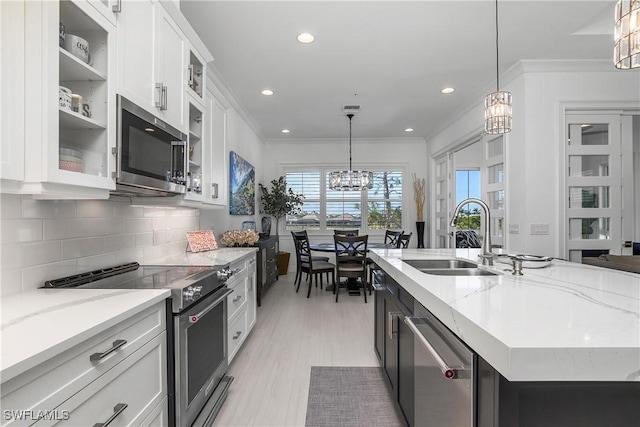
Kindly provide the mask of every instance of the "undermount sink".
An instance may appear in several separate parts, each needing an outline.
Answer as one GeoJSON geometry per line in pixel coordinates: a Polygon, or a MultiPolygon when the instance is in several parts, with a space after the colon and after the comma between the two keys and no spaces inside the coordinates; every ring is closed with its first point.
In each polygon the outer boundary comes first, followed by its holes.
{"type": "Polygon", "coordinates": [[[420,271],[424,273],[433,275],[450,276],[493,276],[499,274],[491,271],[474,268],[450,268],[448,269],[420,269],[420,271]]]}
{"type": "Polygon", "coordinates": [[[494,272],[477,268],[477,263],[459,259],[421,259],[419,260],[403,260],[403,262],[413,267],[426,274],[446,276],[489,276],[498,275],[499,273],[494,272]]]}
{"type": "Polygon", "coordinates": [[[404,260],[402,261],[413,267],[420,270],[425,269],[445,269],[468,268],[476,268],[478,264],[472,262],[459,259],[422,259],[418,260],[404,260]]]}

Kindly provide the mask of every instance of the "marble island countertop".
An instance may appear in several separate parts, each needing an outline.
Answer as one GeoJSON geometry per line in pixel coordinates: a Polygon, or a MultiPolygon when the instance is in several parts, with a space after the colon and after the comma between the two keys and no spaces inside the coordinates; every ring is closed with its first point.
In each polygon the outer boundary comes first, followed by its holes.
{"type": "Polygon", "coordinates": [[[402,259],[430,259],[461,258],[477,262],[478,249],[437,250],[421,249],[374,250],[370,257],[470,347],[510,381],[640,381],[640,275],[553,259],[549,267],[523,269],[524,276],[515,276],[503,270],[511,268],[508,264],[497,263],[492,267],[482,267],[501,273],[493,276],[448,276],[428,275],[404,263],[402,259]]]}

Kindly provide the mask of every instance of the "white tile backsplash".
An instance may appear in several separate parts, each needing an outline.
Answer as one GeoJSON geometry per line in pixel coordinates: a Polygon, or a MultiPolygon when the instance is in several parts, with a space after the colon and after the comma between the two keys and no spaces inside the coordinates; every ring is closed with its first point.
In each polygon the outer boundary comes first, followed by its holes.
{"type": "Polygon", "coordinates": [[[41,241],[43,238],[43,225],[41,220],[31,219],[2,219],[1,229],[2,243],[4,245],[12,243],[41,241]]]}
{"type": "Polygon", "coordinates": [[[78,273],[134,261],[144,264],[159,262],[168,256],[184,252],[186,247],[186,231],[198,230],[200,210],[185,208],[144,207],[131,205],[128,199],[103,200],[35,200],[28,196],[2,194],[0,198],[0,228],[2,243],[0,258],[0,297],[32,290],[41,286],[45,280],[59,278],[78,273]]]}
{"type": "Polygon", "coordinates": [[[104,238],[85,238],[81,239],[74,239],[62,240],[62,258],[66,260],[73,259],[95,255],[98,255],[104,253],[104,238]]]}
{"type": "MultiPolygon", "coordinates": [[[[22,218],[57,218],[76,217],[76,201],[72,200],[37,200],[33,199],[28,196],[23,196],[21,203],[22,218]]],[[[13,196],[17,198],[21,196],[13,196]]]]}

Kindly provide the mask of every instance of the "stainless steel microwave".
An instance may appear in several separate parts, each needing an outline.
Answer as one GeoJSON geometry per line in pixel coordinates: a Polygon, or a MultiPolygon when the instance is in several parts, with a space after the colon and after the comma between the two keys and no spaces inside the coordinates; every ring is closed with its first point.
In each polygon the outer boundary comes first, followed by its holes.
{"type": "Polygon", "coordinates": [[[161,120],[118,94],[117,99],[117,157],[116,190],[111,194],[122,195],[155,196],[172,196],[186,193],[187,149],[186,135],[161,120]]]}

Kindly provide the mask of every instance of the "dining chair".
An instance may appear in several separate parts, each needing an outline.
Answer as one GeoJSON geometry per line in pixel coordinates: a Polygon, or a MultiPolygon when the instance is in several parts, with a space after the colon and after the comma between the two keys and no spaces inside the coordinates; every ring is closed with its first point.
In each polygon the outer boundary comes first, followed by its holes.
{"type": "MultiPolygon", "coordinates": [[[[294,279],[294,287],[299,284],[302,278],[303,270],[303,264],[308,263],[307,257],[303,257],[298,249],[298,241],[296,237],[304,238],[304,239],[308,240],[308,235],[306,229],[301,231],[291,231],[292,236],[294,245],[296,252],[296,275],[294,279]]],[[[313,261],[317,261],[328,262],[330,257],[313,255],[312,257],[313,261]]],[[[307,280],[309,279],[309,275],[307,272],[307,280]]],[[[327,271],[327,281],[329,279],[327,271]]],[[[320,278],[322,282],[322,277],[320,277],[320,278]]]]}
{"type": "MultiPolygon", "coordinates": [[[[343,277],[352,280],[361,279],[363,286],[364,301],[367,302],[367,297],[366,293],[367,285],[367,249],[368,235],[348,237],[348,236],[334,235],[336,258],[336,266],[338,281],[343,277]]],[[[338,302],[339,290],[339,285],[334,287],[336,298],[336,302],[338,302]]]]}
{"type": "Polygon", "coordinates": [[[410,234],[404,234],[404,233],[400,236],[398,237],[397,246],[395,247],[403,249],[408,248],[409,242],[411,238],[412,234],[412,232],[408,233],[410,234]]]}
{"type": "Polygon", "coordinates": [[[397,231],[387,229],[385,232],[385,236],[384,243],[387,244],[397,247],[399,237],[403,234],[403,230],[397,231]]]}
{"type": "Polygon", "coordinates": [[[344,229],[334,229],[334,235],[347,236],[351,237],[360,235],[359,234],[359,230],[357,229],[350,230],[344,229]]]}
{"type": "MultiPolygon", "coordinates": [[[[398,244],[400,236],[402,236],[403,232],[402,230],[396,231],[387,229],[385,232],[384,244],[391,246],[389,247],[399,248],[398,244]]],[[[372,285],[373,269],[371,268],[374,262],[371,258],[367,258],[367,266],[369,270],[369,296],[372,292],[372,285]]]]}
{"type": "MultiPolygon", "coordinates": [[[[318,279],[320,281],[320,287],[322,290],[322,274],[326,273],[330,273],[332,278],[332,283],[335,290],[336,286],[335,277],[335,265],[326,261],[315,261],[311,255],[309,240],[306,233],[303,235],[293,236],[295,242],[297,257],[301,260],[300,265],[301,274],[307,272],[308,288],[307,298],[309,298],[314,278],[315,278],[317,288],[318,279]]],[[[297,293],[299,291],[301,280],[298,280],[296,291],[297,293]]]]}
{"type": "Polygon", "coordinates": [[[474,230],[457,230],[455,235],[456,237],[456,248],[481,248],[481,243],[477,234],[474,230]]]}

